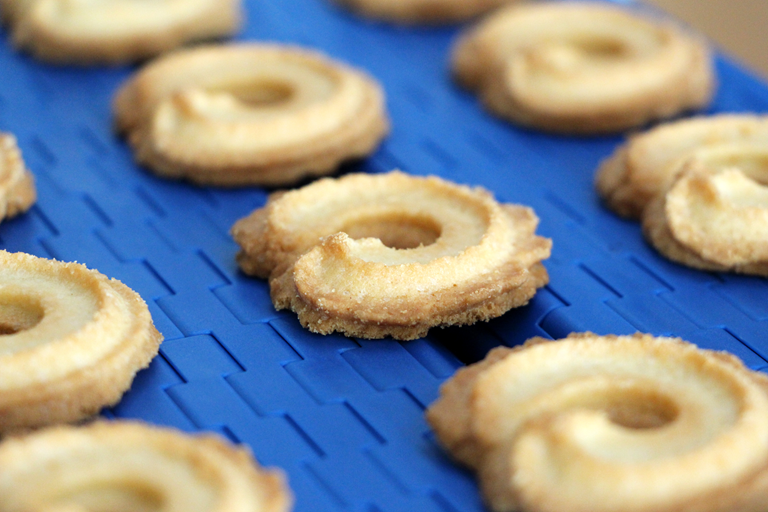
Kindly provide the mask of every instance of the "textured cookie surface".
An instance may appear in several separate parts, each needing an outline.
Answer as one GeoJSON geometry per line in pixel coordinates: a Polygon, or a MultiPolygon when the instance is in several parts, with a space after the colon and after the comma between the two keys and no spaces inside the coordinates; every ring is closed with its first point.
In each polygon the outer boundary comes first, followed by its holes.
{"type": "Polygon", "coordinates": [[[82,419],[96,413],[103,407],[117,403],[130,386],[137,371],[147,366],[158,350],[161,336],[155,328],[146,305],[139,295],[122,283],[75,263],[65,263],[36,257],[26,254],[0,251],[0,432],[4,432],[82,419]]]}
{"type": "Polygon", "coordinates": [[[232,232],[242,249],[237,260],[246,273],[270,279],[272,301],[278,309],[289,308],[298,313],[300,322],[314,332],[327,333],[339,330],[352,337],[412,339],[424,335],[430,327],[467,324],[496,317],[510,309],[524,304],[549,280],[541,261],[550,255],[550,241],[534,234],[538,220],[531,209],[517,205],[499,204],[486,191],[460,186],[435,177],[423,178],[394,172],[380,175],[350,175],[337,179],[324,179],[297,190],[273,195],[268,204],[235,224],[232,232]]]}
{"type": "Polygon", "coordinates": [[[748,369],[737,359],[725,353],[702,350],[681,340],[640,334],[632,336],[598,336],[587,332],[556,341],[534,338],[521,347],[495,349],[481,362],[461,370],[442,387],[440,399],[428,408],[427,417],[440,441],[455,458],[476,471],[488,504],[495,511],[690,511],[758,511],[768,496],[768,377],[748,369]]]}

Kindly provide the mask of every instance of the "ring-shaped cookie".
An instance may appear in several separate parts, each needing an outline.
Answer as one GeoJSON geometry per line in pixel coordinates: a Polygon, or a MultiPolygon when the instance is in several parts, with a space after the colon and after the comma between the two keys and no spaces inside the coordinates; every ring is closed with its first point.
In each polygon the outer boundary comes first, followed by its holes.
{"type": "Polygon", "coordinates": [[[710,55],[705,45],[671,24],[636,14],[630,10],[606,4],[575,2],[548,2],[511,6],[500,9],[463,34],[452,50],[452,69],[456,80],[465,87],[477,91],[486,107],[498,115],[520,124],[554,132],[581,134],[618,132],[706,105],[711,99],[714,79],[710,55]]]}
{"type": "Polygon", "coordinates": [[[580,511],[667,512],[686,510],[701,512],[760,511],[768,499],[768,377],[745,367],[737,358],[726,353],[703,350],[681,340],[637,334],[633,336],[599,336],[588,333],[553,342],[536,337],[520,348],[496,348],[481,362],[460,370],[442,387],[440,398],[428,408],[427,417],[442,444],[459,460],[476,470],[488,505],[495,511],[554,512],[580,511]]]}
{"type": "Polygon", "coordinates": [[[13,217],[28,210],[36,202],[36,190],[33,176],[25,166],[14,136],[6,133],[0,133],[0,221],[5,218],[13,217]]]}
{"type": "Polygon", "coordinates": [[[153,56],[172,49],[190,41],[205,40],[231,35],[241,26],[241,0],[164,0],[149,2],[130,0],[0,0],[0,11],[11,28],[13,42],[18,47],[28,51],[36,57],[50,62],[81,64],[114,63],[133,61],[153,56]]]}
{"type": "Polygon", "coordinates": [[[596,174],[595,184],[598,192],[609,208],[620,215],[631,218],[640,218],[645,207],[654,197],[668,188],[683,166],[703,150],[727,144],[761,145],[768,148],[768,116],[723,114],[712,116],[700,117],[667,123],[631,137],[601,164],[596,174]]]}
{"type": "Polygon", "coordinates": [[[404,24],[443,24],[459,22],[479,15],[514,0],[333,0],[335,3],[369,18],[404,24]]]}
{"type": "Polygon", "coordinates": [[[266,206],[234,224],[232,233],[242,249],[237,260],[245,273],[269,278],[273,303],[277,309],[290,309],[297,313],[301,323],[312,331],[326,334],[334,331],[365,338],[413,339],[425,335],[430,327],[468,324],[496,317],[511,309],[525,304],[549,279],[540,261],[550,256],[551,241],[534,234],[538,219],[529,207],[497,203],[487,191],[460,186],[435,177],[424,178],[393,172],[379,175],[353,174],[337,179],[326,178],[296,190],[271,196],[266,206]]]}
{"type": "Polygon", "coordinates": [[[696,268],[768,276],[768,146],[723,145],[697,151],[668,189],[650,202],[643,214],[643,231],[647,239],[658,251],[674,261],[696,268]]]}
{"type": "Polygon", "coordinates": [[[161,336],[155,328],[146,305],[138,294],[120,282],[76,263],[66,263],[25,254],[0,251],[0,433],[54,423],[75,421],[90,416],[102,408],[116,403],[130,386],[137,371],[147,366],[158,350],[161,336]]]}
{"type": "Polygon", "coordinates": [[[314,52],[295,47],[263,44],[240,44],[197,48],[175,53],[154,61],[141,70],[120,89],[113,104],[118,131],[126,132],[138,160],[160,175],[191,180],[198,183],[227,186],[254,184],[272,186],[292,184],[307,177],[332,173],[345,160],[363,157],[376,149],[389,127],[382,88],[365,74],[314,52]]]}
{"type": "Polygon", "coordinates": [[[29,435],[6,439],[0,446],[0,508],[3,512],[16,511],[80,511],[91,510],[145,512],[288,512],[292,500],[282,473],[276,470],[265,470],[259,467],[249,452],[213,435],[188,435],[171,429],[154,427],[137,422],[104,421],[81,427],[62,426],[49,428],[29,435]]]}

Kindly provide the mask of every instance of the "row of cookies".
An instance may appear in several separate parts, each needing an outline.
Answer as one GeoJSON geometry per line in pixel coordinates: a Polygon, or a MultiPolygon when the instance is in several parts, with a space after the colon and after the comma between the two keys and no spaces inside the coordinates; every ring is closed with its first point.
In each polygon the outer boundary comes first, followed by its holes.
{"type": "MultiPolygon", "coordinates": [[[[0,368],[0,434],[5,437],[0,446],[0,511],[63,509],[134,510],[208,510],[285,512],[291,508],[292,498],[282,471],[261,469],[249,451],[212,434],[191,436],[174,430],[127,421],[98,422],[82,427],[53,426],[28,435],[26,431],[50,425],[80,422],[119,401],[137,373],[156,356],[161,338],[141,297],[120,282],[80,265],[2,251],[0,255],[0,368]]],[[[3,1],[0,5],[3,20],[12,26],[14,44],[47,61],[112,62],[152,56],[189,40],[229,34],[240,24],[239,2],[210,2],[176,2],[169,6],[135,3],[93,5],[73,3],[3,1]],[[96,27],[96,42],[90,29],[96,27]]],[[[35,180],[25,166],[13,135],[0,135],[0,219],[13,217],[28,210],[36,200],[35,180]]]]}

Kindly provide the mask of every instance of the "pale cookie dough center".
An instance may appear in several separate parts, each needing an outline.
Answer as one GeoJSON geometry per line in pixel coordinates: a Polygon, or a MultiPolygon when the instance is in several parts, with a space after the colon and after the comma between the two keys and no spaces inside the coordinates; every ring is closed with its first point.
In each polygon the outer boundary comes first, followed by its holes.
{"type": "MultiPolygon", "coordinates": [[[[15,334],[19,332],[28,330],[34,327],[41,321],[44,316],[44,310],[42,305],[35,298],[23,295],[11,294],[0,294],[0,336],[15,334]]],[[[0,338],[0,348],[2,345],[2,338],[0,338]]]]}
{"type": "Polygon", "coordinates": [[[370,238],[377,238],[387,247],[394,249],[410,249],[434,244],[442,232],[442,227],[436,220],[425,215],[415,215],[403,213],[386,213],[377,215],[355,219],[340,229],[353,239],[370,238]]]}
{"type": "Polygon", "coordinates": [[[36,276],[21,274],[17,276],[0,271],[0,355],[17,353],[50,343],[62,340],[81,329],[91,321],[99,308],[100,301],[97,290],[89,288],[90,283],[79,284],[73,281],[64,280],[61,282],[36,276]]]}

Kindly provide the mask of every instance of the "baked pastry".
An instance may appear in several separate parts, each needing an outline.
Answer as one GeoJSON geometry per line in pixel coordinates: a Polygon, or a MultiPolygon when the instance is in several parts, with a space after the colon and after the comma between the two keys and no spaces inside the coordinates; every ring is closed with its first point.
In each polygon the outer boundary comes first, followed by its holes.
{"type": "Polygon", "coordinates": [[[139,295],[122,283],[79,264],[54,261],[26,254],[0,251],[0,333],[2,340],[0,351],[0,433],[57,423],[77,421],[98,412],[103,407],[115,404],[130,386],[137,371],[147,366],[158,350],[161,336],[155,328],[146,305],[139,295]]]}
{"type": "Polygon", "coordinates": [[[763,509],[768,498],[768,376],[749,370],[733,355],[700,349],[679,339],[657,338],[642,333],[631,336],[600,336],[588,333],[571,335],[555,342],[536,337],[521,347],[493,349],[483,361],[460,370],[442,386],[439,399],[427,409],[427,418],[440,441],[457,460],[476,470],[486,501],[493,511],[558,512],[578,511],[667,512],[687,511],[708,512],[756,512],[763,509]]]}
{"type": "Polygon", "coordinates": [[[478,93],[487,109],[499,116],[519,124],[553,132],[573,134],[590,134],[619,132],[707,105],[712,97],[714,78],[711,57],[705,44],[672,24],[645,16],[636,11],[603,3],[571,2],[514,4],[500,9],[463,33],[452,49],[452,71],[458,84],[478,93]]]}
{"type": "Polygon", "coordinates": [[[504,4],[516,0],[334,0],[335,3],[369,18],[404,24],[442,24],[460,22],[484,13],[504,4]]]}
{"type": "Polygon", "coordinates": [[[150,57],[172,49],[188,42],[230,36],[240,28],[242,15],[241,0],[165,0],[146,2],[131,0],[105,0],[97,2],[80,0],[0,0],[0,10],[6,23],[10,25],[13,43],[18,47],[45,61],[61,63],[86,64],[129,62],[150,57]]]}
{"type": "Polygon", "coordinates": [[[249,452],[213,435],[189,435],[167,428],[160,428],[136,422],[117,421],[107,422],[101,421],[82,427],[52,427],[30,435],[6,439],[0,446],[0,510],[4,512],[17,511],[70,511],[101,510],[105,511],[268,512],[288,512],[292,500],[282,472],[260,468],[249,452]]]}
{"type": "Polygon", "coordinates": [[[28,210],[36,202],[36,190],[33,176],[25,166],[14,136],[10,134],[0,132],[0,221],[5,218],[13,217],[28,210]]]}
{"type": "Polygon", "coordinates": [[[468,324],[496,317],[511,309],[525,304],[549,279],[541,261],[550,255],[551,241],[534,234],[538,219],[529,207],[497,203],[486,190],[457,185],[435,177],[414,177],[397,171],[381,175],[351,174],[338,179],[325,178],[297,190],[272,194],[266,205],[234,224],[232,234],[242,249],[236,258],[244,273],[269,279],[275,309],[292,309],[304,327],[323,335],[337,331],[352,337],[414,339],[425,335],[431,327],[468,324]]]}
{"type": "Polygon", "coordinates": [[[119,90],[114,101],[115,123],[118,131],[126,134],[139,162],[165,177],[186,179],[200,184],[230,186],[243,185],[289,185],[308,177],[332,173],[344,160],[362,157],[375,150],[388,129],[383,92],[376,82],[365,74],[314,52],[291,46],[246,43],[233,45],[211,46],[182,51],[155,60],[130,78],[119,90]]]}
{"type": "MultiPolygon", "coordinates": [[[[596,175],[596,189],[608,207],[620,215],[631,218],[640,218],[643,210],[653,197],[667,189],[686,163],[699,153],[712,164],[715,157],[723,161],[718,167],[729,165],[726,153],[738,158],[741,151],[733,145],[762,146],[768,148],[768,117],[748,114],[723,114],[711,116],[705,116],[666,123],[631,137],[600,165],[596,175]],[[713,154],[707,156],[702,151],[720,153],[720,158],[713,154]],[[722,147],[727,144],[731,149],[722,147]]],[[[742,157],[740,164],[745,166],[746,162],[742,157]]]]}
{"type": "Polygon", "coordinates": [[[684,167],[682,173],[665,193],[659,194],[646,208],[642,221],[643,231],[648,241],[661,253],[671,260],[699,269],[768,276],[768,146],[760,150],[763,167],[762,181],[756,181],[736,167],[716,173],[697,160],[684,167]]]}

